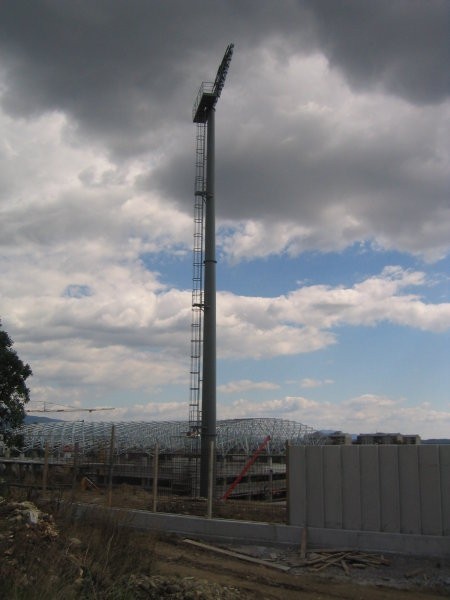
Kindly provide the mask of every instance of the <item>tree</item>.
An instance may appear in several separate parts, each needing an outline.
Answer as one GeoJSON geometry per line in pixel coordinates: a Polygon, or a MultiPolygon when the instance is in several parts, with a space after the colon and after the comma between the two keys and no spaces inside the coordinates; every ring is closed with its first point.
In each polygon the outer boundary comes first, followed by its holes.
{"type": "Polygon", "coordinates": [[[27,378],[32,375],[32,370],[28,364],[24,364],[12,347],[13,343],[7,332],[1,329],[2,325],[0,320],[0,431],[4,436],[7,443],[14,442],[12,430],[22,425],[25,417],[25,411],[24,406],[29,400],[29,390],[26,384],[27,378]]]}

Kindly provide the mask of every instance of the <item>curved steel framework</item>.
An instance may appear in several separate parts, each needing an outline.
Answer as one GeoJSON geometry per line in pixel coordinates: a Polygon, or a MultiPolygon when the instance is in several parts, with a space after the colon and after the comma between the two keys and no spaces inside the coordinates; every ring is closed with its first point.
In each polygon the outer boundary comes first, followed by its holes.
{"type": "MultiPolygon", "coordinates": [[[[115,425],[115,447],[118,454],[133,450],[151,452],[158,443],[160,453],[190,453],[192,446],[192,440],[187,434],[189,423],[185,421],[165,422],[105,422],[59,421],[58,422],[29,424],[23,427],[21,431],[24,441],[24,451],[44,449],[47,442],[50,452],[63,452],[65,448],[73,448],[77,443],[81,452],[85,453],[109,447],[112,425],[115,425]]],[[[284,453],[286,440],[295,445],[316,444],[321,443],[321,436],[313,429],[298,422],[272,418],[223,420],[217,422],[217,450],[220,455],[233,454],[248,454],[254,451],[268,434],[271,438],[268,450],[274,454],[284,453]]]]}

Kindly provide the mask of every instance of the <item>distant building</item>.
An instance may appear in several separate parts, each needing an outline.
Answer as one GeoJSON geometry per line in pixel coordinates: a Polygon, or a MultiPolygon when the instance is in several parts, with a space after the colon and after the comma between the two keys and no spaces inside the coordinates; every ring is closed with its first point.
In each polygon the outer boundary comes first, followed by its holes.
{"type": "Polygon", "coordinates": [[[325,445],[352,445],[352,438],[351,434],[345,433],[341,431],[336,431],[327,435],[325,439],[325,445]]]}
{"type": "Polygon", "coordinates": [[[384,433],[376,432],[378,433],[361,434],[357,435],[356,444],[365,445],[399,445],[410,444],[414,445],[422,443],[419,435],[405,435],[398,433],[384,433]]]}
{"type": "Polygon", "coordinates": [[[421,444],[421,438],[419,435],[415,434],[410,434],[412,435],[403,435],[403,444],[410,444],[414,445],[421,444]]]}

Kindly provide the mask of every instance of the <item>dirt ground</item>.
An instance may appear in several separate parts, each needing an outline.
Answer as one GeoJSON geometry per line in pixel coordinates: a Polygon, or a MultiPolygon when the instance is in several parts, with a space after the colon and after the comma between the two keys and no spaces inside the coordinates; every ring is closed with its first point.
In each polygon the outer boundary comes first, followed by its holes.
{"type": "MultiPolygon", "coordinates": [[[[293,566],[289,572],[285,573],[272,568],[217,554],[205,549],[192,547],[181,540],[175,538],[169,541],[160,539],[156,547],[156,572],[166,575],[176,573],[181,577],[194,577],[239,590],[239,597],[248,599],[269,600],[334,600],[338,599],[359,600],[422,600],[450,596],[450,566],[438,565],[437,561],[421,560],[413,560],[400,557],[389,557],[390,565],[352,572],[348,575],[340,572],[338,567],[330,567],[320,574],[312,573],[302,568],[293,566]]],[[[275,564],[292,565],[298,562],[298,554],[295,550],[287,551],[274,550],[273,548],[233,547],[233,550],[272,560],[275,564]]]]}
{"type": "MultiPolygon", "coordinates": [[[[37,508],[30,502],[12,502],[0,498],[0,596],[8,598],[81,600],[90,598],[122,600],[159,599],[235,600],[239,599],[278,600],[420,600],[450,597],[450,562],[427,558],[422,559],[400,556],[359,554],[361,561],[352,561],[353,553],[328,557],[323,561],[324,552],[310,550],[302,559],[299,547],[289,548],[254,546],[234,546],[209,543],[207,548],[196,546],[177,536],[131,530],[117,523],[81,523],[72,519],[69,511],[61,515],[61,508],[52,515],[51,502],[44,502],[37,508]],[[218,553],[219,549],[248,556],[254,562],[218,553]],[[2,576],[5,583],[12,582],[8,590],[14,590],[14,595],[2,594],[2,576]],[[46,592],[33,596],[39,585],[46,592]]],[[[237,503],[221,509],[233,518],[248,518],[251,506],[237,503]]],[[[136,508],[149,500],[137,494],[133,498],[136,508]]],[[[183,509],[192,514],[194,507],[186,503],[183,509]]],[[[196,503],[199,514],[203,513],[204,505],[196,503]]],[[[122,503],[116,494],[117,505],[122,503]]],[[[105,496],[99,500],[104,505],[105,496]]]]}
{"type": "MultiPolygon", "coordinates": [[[[216,546],[289,568],[289,572],[280,573],[278,569],[247,562],[188,545],[179,538],[173,537],[159,542],[156,547],[158,572],[165,575],[176,573],[180,576],[204,579],[237,590],[240,598],[277,599],[328,600],[341,598],[355,600],[417,600],[446,596],[450,597],[450,561],[445,562],[431,559],[389,555],[384,557],[387,564],[362,569],[349,567],[349,573],[342,570],[341,565],[327,567],[320,572],[314,572],[312,568],[301,566],[299,548],[281,549],[256,546],[233,546],[216,544],[216,546]]],[[[215,502],[213,508],[213,517],[286,523],[286,506],[284,502],[275,503],[241,501],[215,502]]],[[[207,513],[205,500],[162,498],[158,504],[158,511],[202,516],[207,513]]],[[[150,504],[149,495],[142,491],[130,490],[129,486],[123,486],[114,491],[113,505],[124,507],[130,504],[131,497],[137,509],[150,504]]],[[[93,495],[86,494],[83,500],[87,501],[93,495]]]]}
{"type": "MultiPolygon", "coordinates": [[[[281,598],[324,599],[339,598],[376,600],[384,598],[416,600],[446,596],[450,597],[450,561],[389,555],[384,557],[389,564],[363,568],[350,568],[344,572],[340,563],[316,573],[312,568],[301,566],[299,548],[281,549],[253,546],[217,546],[245,554],[274,564],[289,567],[289,573],[280,573],[276,569],[227,557],[187,545],[177,538],[172,538],[172,542],[160,541],[157,546],[158,570],[164,574],[173,573],[176,565],[176,572],[185,577],[199,577],[239,589],[242,598],[281,598]]],[[[233,501],[228,503],[214,502],[213,517],[239,519],[282,523],[286,521],[286,503],[273,503],[233,501]]],[[[203,516],[206,512],[205,500],[175,499],[160,499],[157,510],[203,516]]],[[[112,499],[115,506],[122,507],[145,508],[151,504],[150,496],[146,493],[126,486],[116,489],[112,499]]],[[[91,501],[96,496],[88,493],[83,495],[82,501],[91,501]]]]}

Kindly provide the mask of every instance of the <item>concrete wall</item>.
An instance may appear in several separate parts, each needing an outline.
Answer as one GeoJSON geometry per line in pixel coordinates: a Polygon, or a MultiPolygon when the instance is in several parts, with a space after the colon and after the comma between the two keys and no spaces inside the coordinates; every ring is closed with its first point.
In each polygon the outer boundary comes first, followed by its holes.
{"type": "Polygon", "coordinates": [[[314,446],[289,448],[288,471],[289,488],[288,503],[289,525],[324,529],[394,533],[433,536],[450,536],[450,445],[380,446],[314,446]]]}
{"type": "MultiPolygon", "coordinates": [[[[169,533],[207,540],[215,543],[222,542],[232,544],[300,546],[302,535],[302,527],[276,524],[250,522],[221,519],[208,519],[201,517],[156,513],[134,510],[104,508],[92,505],[80,504],[73,506],[74,516],[80,518],[90,517],[100,518],[106,514],[113,516],[124,525],[154,532],[169,533]]],[[[308,528],[307,538],[309,549],[320,548],[351,548],[357,551],[388,552],[419,556],[438,557],[446,560],[450,558],[450,545],[448,537],[439,536],[413,535],[314,528],[308,528]]]]}

